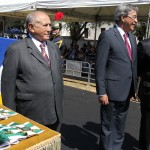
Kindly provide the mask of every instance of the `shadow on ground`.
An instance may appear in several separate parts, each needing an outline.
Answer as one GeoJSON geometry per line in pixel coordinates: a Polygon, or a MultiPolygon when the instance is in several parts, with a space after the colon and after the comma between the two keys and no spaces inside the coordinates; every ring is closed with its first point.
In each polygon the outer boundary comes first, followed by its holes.
{"type": "Polygon", "coordinates": [[[138,141],[132,136],[128,133],[125,133],[125,137],[122,148],[124,150],[132,150],[137,147],[138,147],[138,141]]]}
{"type": "MultiPolygon", "coordinates": [[[[64,93],[65,91],[65,100],[64,113],[64,117],[62,126],[61,130],[62,140],[62,145],[61,150],[98,150],[99,137],[100,129],[100,105],[97,100],[97,96],[95,93],[83,90],[65,86],[64,93]]],[[[126,127],[125,139],[122,148],[124,150],[136,150],[132,147],[138,147],[139,122],[140,118],[140,113],[139,104],[137,103],[131,102],[127,118],[126,127]]]]}
{"type": "MultiPolygon", "coordinates": [[[[74,125],[62,124],[61,132],[62,134],[62,144],[70,148],[70,149],[85,150],[98,150],[98,146],[99,136],[97,136],[100,132],[100,124],[97,124],[93,122],[87,122],[84,126],[83,124],[83,128],[79,127],[80,126],[74,125]]],[[[122,150],[133,150],[133,149],[138,147],[138,141],[132,136],[128,133],[125,133],[125,139],[122,148],[122,150]]],[[[62,149],[65,150],[66,148],[62,149]]]]}
{"type": "MultiPolygon", "coordinates": [[[[90,131],[94,131],[94,133],[98,132],[100,131],[96,130],[99,126],[96,124],[92,123],[88,124],[88,122],[85,126],[84,124],[84,128],[78,127],[80,126],[74,125],[62,124],[61,132],[62,134],[62,142],[63,144],[71,149],[86,150],[98,150],[98,137],[90,131]],[[90,128],[90,130],[85,129],[88,128],[90,128]]],[[[65,150],[65,148],[63,149],[65,150]]]]}

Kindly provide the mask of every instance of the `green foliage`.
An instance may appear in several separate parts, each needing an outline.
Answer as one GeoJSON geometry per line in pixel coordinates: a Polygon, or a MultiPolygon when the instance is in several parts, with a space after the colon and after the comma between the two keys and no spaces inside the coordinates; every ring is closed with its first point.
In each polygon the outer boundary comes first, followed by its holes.
{"type": "Polygon", "coordinates": [[[70,28],[70,33],[72,40],[73,44],[75,42],[77,42],[78,38],[78,37],[80,33],[81,24],[77,22],[72,22],[68,24],[70,28]]]}
{"type": "Polygon", "coordinates": [[[26,27],[25,26],[25,21],[24,21],[18,20],[20,21],[15,21],[13,27],[24,31],[26,27]]]}
{"type": "Polygon", "coordinates": [[[66,24],[66,28],[70,30],[70,34],[72,41],[72,43],[77,43],[78,41],[82,36],[85,32],[85,30],[87,22],[70,22],[66,24]]]}
{"type": "MultiPolygon", "coordinates": [[[[69,32],[70,30],[70,34],[72,41],[72,43],[77,43],[78,41],[86,31],[85,28],[86,30],[86,26],[88,22],[70,22],[66,23],[66,26],[64,26],[69,32]]],[[[89,26],[92,30],[93,29],[96,27],[96,23],[94,22],[90,22],[92,23],[88,24],[88,28],[89,26]]],[[[105,23],[110,24],[110,22],[102,21],[101,22],[97,22],[97,27],[98,27],[100,28],[102,24],[103,24],[105,23]]]]}
{"type": "Polygon", "coordinates": [[[146,33],[146,23],[138,23],[138,24],[135,29],[135,33],[134,33],[137,37],[139,41],[143,40],[144,37],[146,33]]]}

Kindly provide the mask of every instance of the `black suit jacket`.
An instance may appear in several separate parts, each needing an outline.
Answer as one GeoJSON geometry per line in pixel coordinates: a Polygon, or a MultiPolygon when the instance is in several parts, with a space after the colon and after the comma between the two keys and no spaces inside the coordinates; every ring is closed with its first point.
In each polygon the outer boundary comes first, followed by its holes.
{"type": "Polygon", "coordinates": [[[138,44],[138,76],[142,77],[141,78],[141,80],[139,88],[139,97],[142,101],[142,99],[147,97],[147,98],[149,97],[150,99],[150,39],[145,39],[147,40],[140,41],[138,44]]]}
{"type": "Polygon", "coordinates": [[[60,122],[62,120],[63,110],[63,79],[62,75],[61,62],[59,48],[53,42],[47,41],[48,48],[50,61],[51,65],[51,68],[49,68],[48,64],[45,60],[42,55],[33,42],[30,38],[26,38],[15,43],[10,46],[7,51],[4,62],[3,66],[4,66],[2,73],[2,89],[1,89],[3,104],[8,107],[42,124],[46,125],[51,124],[57,119],[56,114],[60,122]]]}
{"type": "Polygon", "coordinates": [[[137,76],[137,53],[136,38],[130,33],[129,32],[129,37],[132,49],[132,54],[133,56],[132,61],[130,60],[126,46],[124,41],[120,34],[120,33],[116,27],[115,27],[101,33],[97,44],[96,55],[96,83],[97,93],[98,95],[102,95],[107,94],[109,99],[112,100],[121,101],[126,100],[129,95],[131,88],[132,80],[134,89],[131,90],[135,91],[136,90],[137,76]]]}

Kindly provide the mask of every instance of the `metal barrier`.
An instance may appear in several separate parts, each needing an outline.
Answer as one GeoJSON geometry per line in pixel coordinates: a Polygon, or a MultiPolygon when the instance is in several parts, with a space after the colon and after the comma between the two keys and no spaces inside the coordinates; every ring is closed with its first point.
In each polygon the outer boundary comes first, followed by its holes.
{"type": "Polygon", "coordinates": [[[94,63],[90,64],[88,62],[78,61],[63,59],[62,63],[63,73],[65,75],[71,76],[74,77],[79,77],[81,80],[81,78],[87,80],[88,84],[94,81],[95,81],[95,65],[94,63]]]}

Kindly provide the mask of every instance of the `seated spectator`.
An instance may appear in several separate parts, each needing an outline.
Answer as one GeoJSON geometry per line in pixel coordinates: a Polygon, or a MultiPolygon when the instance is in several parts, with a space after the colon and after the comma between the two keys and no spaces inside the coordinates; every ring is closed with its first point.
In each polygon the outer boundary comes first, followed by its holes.
{"type": "Polygon", "coordinates": [[[91,48],[92,46],[89,40],[87,43],[87,46],[91,48]]]}
{"type": "Polygon", "coordinates": [[[71,48],[68,54],[68,59],[73,60],[75,60],[78,52],[79,46],[77,44],[73,44],[72,49],[71,48]]]}
{"type": "Polygon", "coordinates": [[[64,50],[62,58],[64,59],[68,59],[67,58],[69,51],[69,50],[65,44],[64,46],[64,50]]]}
{"type": "Polygon", "coordinates": [[[77,54],[76,60],[81,61],[85,61],[85,57],[84,48],[80,48],[77,54]]]}
{"type": "Polygon", "coordinates": [[[94,46],[93,45],[87,55],[87,60],[90,64],[95,63],[96,54],[96,50],[94,46]]]}

